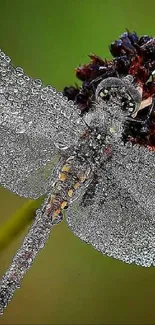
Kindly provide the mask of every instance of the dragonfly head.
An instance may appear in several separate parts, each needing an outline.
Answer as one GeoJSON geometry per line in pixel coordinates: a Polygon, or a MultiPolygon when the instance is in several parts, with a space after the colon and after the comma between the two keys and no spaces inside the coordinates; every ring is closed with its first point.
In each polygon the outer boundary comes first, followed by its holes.
{"type": "Polygon", "coordinates": [[[132,75],[129,75],[123,78],[110,77],[101,81],[96,90],[96,94],[95,94],[97,102],[104,106],[108,104],[116,104],[120,107],[122,112],[126,115],[130,116],[136,113],[136,112],[140,106],[142,100],[142,96],[134,84],[132,75]]]}
{"type": "Polygon", "coordinates": [[[110,134],[117,134],[117,138],[122,134],[124,126],[125,120],[133,115],[139,108],[142,100],[141,95],[136,87],[133,83],[133,76],[128,76],[122,79],[120,78],[111,77],[101,81],[96,90],[96,106],[99,106],[102,111],[104,118],[104,123],[110,134]]]}

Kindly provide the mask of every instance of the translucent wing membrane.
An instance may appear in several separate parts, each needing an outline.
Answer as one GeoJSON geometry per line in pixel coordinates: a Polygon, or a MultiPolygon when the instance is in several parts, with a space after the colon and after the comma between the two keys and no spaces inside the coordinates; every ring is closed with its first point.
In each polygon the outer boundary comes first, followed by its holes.
{"type": "Polygon", "coordinates": [[[155,173],[155,153],[138,146],[119,144],[115,146],[112,158],[105,164],[104,168],[99,170],[98,174],[90,185],[83,197],[78,199],[67,212],[67,221],[72,231],[81,239],[92,245],[96,249],[104,254],[121,260],[128,263],[134,262],[139,265],[146,266],[155,265],[155,173]]]}
{"type": "Polygon", "coordinates": [[[51,86],[43,87],[41,80],[34,80],[26,75],[20,67],[16,68],[11,64],[11,60],[2,52],[0,52],[0,183],[4,186],[20,195],[35,198],[47,192],[50,186],[51,180],[51,170],[58,162],[60,158],[60,152],[59,148],[66,150],[67,148],[76,144],[80,134],[84,130],[85,126],[72,102],[70,102],[53,88],[51,86]]]}

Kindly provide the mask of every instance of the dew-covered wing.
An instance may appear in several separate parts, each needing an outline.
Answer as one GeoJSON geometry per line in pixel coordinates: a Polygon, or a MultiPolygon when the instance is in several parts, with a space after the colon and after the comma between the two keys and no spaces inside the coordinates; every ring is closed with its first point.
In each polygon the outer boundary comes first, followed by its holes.
{"type": "Polygon", "coordinates": [[[103,167],[88,188],[85,194],[67,210],[67,221],[72,231],[81,239],[92,245],[96,249],[102,253],[128,263],[134,262],[139,265],[146,266],[155,265],[155,152],[148,151],[147,149],[135,145],[132,147],[129,143],[125,146],[122,144],[115,148],[112,158],[103,167]]]}
{"type": "Polygon", "coordinates": [[[37,197],[45,193],[49,189],[51,180],[50,172],[53,167],[59,160],[60,156],[57,147],[67,150],[68,147],[75,145],[81,133],[85,127],[77,111],[72,102],[70,102],[53,88],[51,86],[43,87],[41,80],[34,80],[26,75],[20,67],[16,68],[11,64],[11,60],[2,52],[0,52],[0,184],[17,193],[20,195],[28,197],[37,197]]]}

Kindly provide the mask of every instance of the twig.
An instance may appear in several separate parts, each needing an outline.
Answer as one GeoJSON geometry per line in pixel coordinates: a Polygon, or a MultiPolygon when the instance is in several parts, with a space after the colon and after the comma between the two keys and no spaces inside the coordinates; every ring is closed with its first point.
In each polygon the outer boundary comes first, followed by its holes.
{"type": "Polygon", "coordinates": [[[20,288],[21,281],[28,270],[32,265],[34,261],[36,256],[39,252],[44,246],[49,237],[53,224],[49,217],[46,213],[44,208],[48,202],[45,200],[43,206],[41,210],[37,210],[35,220],[29,230],[20,248],[14,257],[10,266],[7,270],[5,274],[2,278],[0,282],[0,313],[2,316],[4,309],[8,304],[11,300],[16,290],[16,289],[20,288]]]}

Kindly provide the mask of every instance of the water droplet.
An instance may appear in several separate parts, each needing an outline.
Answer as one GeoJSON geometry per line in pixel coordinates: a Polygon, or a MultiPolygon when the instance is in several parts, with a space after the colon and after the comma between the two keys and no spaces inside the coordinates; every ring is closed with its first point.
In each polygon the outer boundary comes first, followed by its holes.
{"type": "Polygon", "coordinates": [[[11,95],[9,95],[8,98],[9,101],[13,101],[14,99],[15,98],[11,95]]]}
{"type": "Polygon", "coordinates": [[[35,87],[36,86],[39,90],[42,86],[42,81],[40,79],[35,79],[33,82],[35,87]]]}
{"type": "Polygon", "coordinates": [[[63,102],[67,103],[68,102],[68,98],[65,96],[63,96],[63,102]]]}
{"type": "Polygon", "coordinates": [[[16,69],[15,69],[18,76],[22,76],[24,73],[23,69],[20,67],[16,67],[16,69]]]}
{"type": "Polygon", "coordinates": [[[48,86],[43,88],[42,87],[41,91],[43,94],[47,94],[48,90],[48,86]]]}
{"type": "Polygon", "coordinates": [[[68,104],[70,107],[74,107],[74,103],[71,99],[70,101],[69,99],[68,104]]]}
{"type": "Polygon", "coordinates": [[[8,64],[11,62],[11,58],[8,56],[6,56],[5,59],[8,64]]]}
{"type": "Polygon", "coordinates": [[[34,88],[31,89],[32,93],[33,94],[38,94],[38,89],[34,88]]]}
{"type": "Polygon", "coordinates": [[[47,96],[46,93],[44,94],[45,93],[41,94],[41,98],[44,102],[45,101],[47,100],[47,96]]]}
{"type": "Polygon", "coordinates": [[[62,92],[57,92],[57,97],[62,98],[63,98],[63,96],[62,92]]]}
{"type": "Polygon", "coordinates": [[[20,289],[21,286],[20,283],[17,283],[16,286],[17,289],[20,289]]]}
{"type": "Polygon", "coordinates": [[[1,58],[5,58],[5,53],[4,52],[0,52],[0,56],[1,58]]]}
{"type": "Polygon", "coordinates": [[[25,75],[24,74],[23,78],[25,82],[29,82],[31,80],[30,77],[29,77],[25,75]]]}

